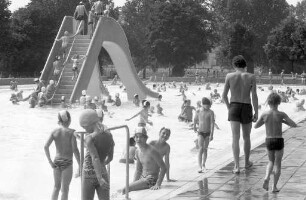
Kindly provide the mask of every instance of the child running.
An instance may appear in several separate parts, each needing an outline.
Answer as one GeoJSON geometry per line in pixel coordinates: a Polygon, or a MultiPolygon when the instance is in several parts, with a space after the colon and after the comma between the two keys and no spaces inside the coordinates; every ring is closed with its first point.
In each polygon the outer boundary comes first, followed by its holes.
{"type": "Polygon", "coordinates": [[[58,200],[59,192],[61,189],[62,193],[61,200],[67,200],[68,198],[69,187],[72,177],[73,168],[72,165],[72,158],[73,153],[79,165],[80,163],[80,156],[75,136],[74,135],[75,130],[69,128],[71,121],[70,113],[65,110],[58,112],[58,122],[60,126],[53,131],[50,135],[44,147],[45,153],[48,160],[50,164],[53,169],[54,179],[55,184],[54,185],[54,189],[52,195],[52,200],[58,200]],[[50,146],[53,141],[55,142],[56,150],[56,155],[54,161],[51,160],[49,149],[50,146]]]}
{"type": "Polygon", "coordinates": [[[143,108],[140,111],[130,118],[126,119],[126,121],[130,121],[132,119],[138,116],[139,116],[138,128],[139,127],[146,127],[146,124],[151,124],[149,125],[153,126],[153,123],[147,119],[149,118],[147,117],[152,116],[149,113],[150,106],[150,102],[145,100],[144,100],[142,104],[143,104],[143,108]]]}
{"type": "Polygon", "coordinates": [[[198,164],[199,168],[198,172],[201,173],[206,172],[206,168],[207,152],[209,142],[213,140],[214,130],[214,120],[215,122],[214,116],[214,112],[210,109],[211,105],[211,101],[207,98],[206,97],[202,98],[202,106],[196,114],[194,120],[194,131],[198,133],[198,144],[199,148],[198,157],[198,164]],[[199,125],[198,130],[197,128],[197,124],[199,125]]]}
{"type": "Polygon", "coordinates": [[[272,187],[272,192],[279,192],[279,188],[278,190],[277,185],[281,172],[281,163],[284,151],[284,140],[282,137],[282,122],[292,127],[297,127],[297,124],[293,120],[289,118],[287,114],[278,110],[278,106],[280,105],[281,101],[281,97],[276,93],[272,93],[268,96],[267,101],[270,109],[262,114],[259,119],[255,124],[254,128],[258,128],[265,124],[266,130],[266,143],[267,151],[269,162],[267,166],[265,178],[264,179],[263,188],[268,191],[269,185],[270,176],[275,164],[274,179],[274,183],[272,187]]]}

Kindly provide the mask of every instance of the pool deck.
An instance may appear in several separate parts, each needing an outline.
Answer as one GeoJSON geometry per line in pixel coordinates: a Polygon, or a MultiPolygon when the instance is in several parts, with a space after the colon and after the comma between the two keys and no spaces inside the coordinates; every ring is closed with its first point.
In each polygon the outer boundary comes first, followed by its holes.
{"type": "MultiPolygon", "coordinates": [[[[271,176],[270,187],[270,191],[265,191],[262,186],[268,159],[266,153],[265,144],[261,144],[252,150],[250,159],[255,164],[249,169],[242,169],[241,173],[237,175],[233,174],[232,171],[234,164],[231,160],[227,160],[220,155],[219,159],[224,159],[223,164],[218,165],[213,169],[208,170],[206,174],[202,175],[198,175],[188,172],[182,175],[186,179],[185,181],[181,178],[176,182],[171,183],[163,182],[162,189],[155,191],[150,190],[138,192],[130,192],[130,200],[165,200],[169,199],[182,200],[192,200],[237,199],[245,200],[250,199],[259,199],[270,200],[283,199],[306,200],[306,120],[299,122],[299,127],[295,128],[291,128],[284,131],[283,135],[285,142],[285,150],[282,163],[282,170],[280,179],[278,183],[279,193],[271,193],[271,187],[273,180],[273,175],[271,176]]],[[[240,157],[241,166],[244,166],[244,156],[240,157]]]]}

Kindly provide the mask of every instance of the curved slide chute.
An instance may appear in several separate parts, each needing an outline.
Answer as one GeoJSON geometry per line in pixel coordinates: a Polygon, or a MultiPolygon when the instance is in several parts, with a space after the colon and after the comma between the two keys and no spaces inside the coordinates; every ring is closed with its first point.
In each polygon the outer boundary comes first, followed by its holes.
{"type": "Polygon", "coordinates": [[[148,89],[143,83],[138,76],[134,65],[131,56],[127,39],[124,31],[117,21],[112,18],[106,17],[101,17],[98,23],[94,34],[90,44],[86,55],[87,57],[84,62],[77,81],[74,87],[70,100],[73,102],[80,96],[82,90],[90,90],[90,86],[94,86],[92,85],[97,81],[91,80],[95,72],[95,67],[97,63],[99,53],[102,47],[103,46],[109,54],[112,60],[118,74],[124,86],[126,87],[128,98],[130,101],[133,98],[134,94],[138,94],[141,99],[144,99],[148,96],[152,97],[157,98],[159,94],[148,89]]]}

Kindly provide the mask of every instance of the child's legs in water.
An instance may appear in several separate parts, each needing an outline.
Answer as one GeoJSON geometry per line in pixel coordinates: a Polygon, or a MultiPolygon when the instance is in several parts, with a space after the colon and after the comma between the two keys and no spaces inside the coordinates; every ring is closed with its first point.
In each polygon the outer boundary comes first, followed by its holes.
{"type": "Polygon", "coordinates": [[[54,183],[54,187],[51,199],[53,200],[57,200],[58,198],[59,192],[61,188],[62,172],[62,171],[56,168],[53,169],[54,183]]]}
{"type": "Polygon", "coordinates": [[[66,168],[66,169],[62,171],[61,188],[62,195],[61,200],[68,200],[69,186],[71,182],[73,172],[73,168],[71,164],[70,166],[66,168]]]}
{"type": "Polygon", "coordinates": [[[274,177],[274,181],[272,190],[273,192],[277,192],[278,191],[277,186],[276,188],[281,172],[281,163],[284,151],[284,149],[276,151],[275,152],[275,166],[274,177]]]}

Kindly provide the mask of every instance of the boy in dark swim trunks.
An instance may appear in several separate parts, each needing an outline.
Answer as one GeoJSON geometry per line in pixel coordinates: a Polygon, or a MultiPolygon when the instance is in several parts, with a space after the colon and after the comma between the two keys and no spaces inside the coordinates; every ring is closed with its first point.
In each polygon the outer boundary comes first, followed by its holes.
{"type": "MultiPolygon", "coordinates": [[[[135,132],[135,140],[138,147],[136,151],[136,168],[134,177],[134,181],[129,185],[129,191],[134,191],[147,189],[156,190],[160,189],[164,176],[167,170],[167,168],[162,158],[158,151],[156,151],[154,147],[148,144],[147,143],[148,136],[145,127],[138,127],[135,132]]],[[[122,191],[123,194],[125,194],[126,189],[124,188],[122,191]]]]}
{"type": "Polygon", "coordinates": [[[215,121],[214,116],[214,112],[210,109],[211,105],[211,101],[207,98],[206,97],[202,98],[202,106],[196,114],[194,120],[194,131],[198,133],[198,144],[199,148],[198,157],[198,162],[199,168],[198,172],[201,173],[206,172],[206,168],[205,164],[207,159],[207,151],[209,143],[209,142],[213,140],[214,128],[215,121]],[[197,128],[197,124],[199,125],[198,130],[197,128]]]}
{"type": "Polygon", "coordinates": [[[73,153],[79,165],[80,163],[80,156],[76,141],[74,134],[75,130],[68,128],[71,122],[71,118],[69,112],[65,110],[58,112],[58,122],[60,126],[53,131],[50,135],[44,147],[45,153],[48,160],[53,170],[55,184],[54,185],[54,189],[52,195],[52,200],[57,200],[59,193],[60,189],[62,192],[61,200],[67,200],[68,198],[69,187],[72,177],[73,170],[72,165],[72,159],[73,153]],[[53,162],[50,156],[49,148],[53,141],[55,142],[56,150],[56,155],[53,162]]]}
{"type": "Polygon", "coordinates": [[[255,122],[258,116],[258,101],[256,85],[256,79],[255,75],[250,73],[246,72],[247,65],[245,59],[240,55],[233,58],[232,62],[235,72],[226,74],[226,76],[224,88],[222,96],[223,100],[226,105],[228,109],[228,119],[231,123],[232,135],[232,144],[233,154],[235,165],[232,173],[240,173],[239,164],[239,157],[240,149],[239,145],[240,135],[240,128],[242,128],[244,142],[245,164],[245,168],[248,168],[252,166],[252,162],[249,161],[251,145],[250,136],[252,125],[252,121],[255,122]],[[229,90],[231,94],[230,102],[229,103],[228,94],[229,90]],[[252,105],[253,103],[254,116],[252,112],[252,105]],[[252,100],[251,97],[251,93],[252,95],[252,100]]]}
{"type": "Polygon", "coordinates": [[[289,118],[287,114],[278,110],[278,107],[281,102],[281,97],[276,93],[272,93],[268,96],[267,101],[270,109],[262,114],[259,119],[255,124],[255,128],[258,128],[264,124],[266,128],[266,142],[267,152],[269,160],[267,167],[266,174],[264,179],[263,188],[268,191],[269,185],[270,176],[275,164],[274,179],[274,183],[272,187],[272,192],[279,192],[277,185],[281,172],[281,163],[284,151],[284,140],[282,137],[282,122],[292,127],[297,127],[296,123],[291,119],[289,118]]]}

